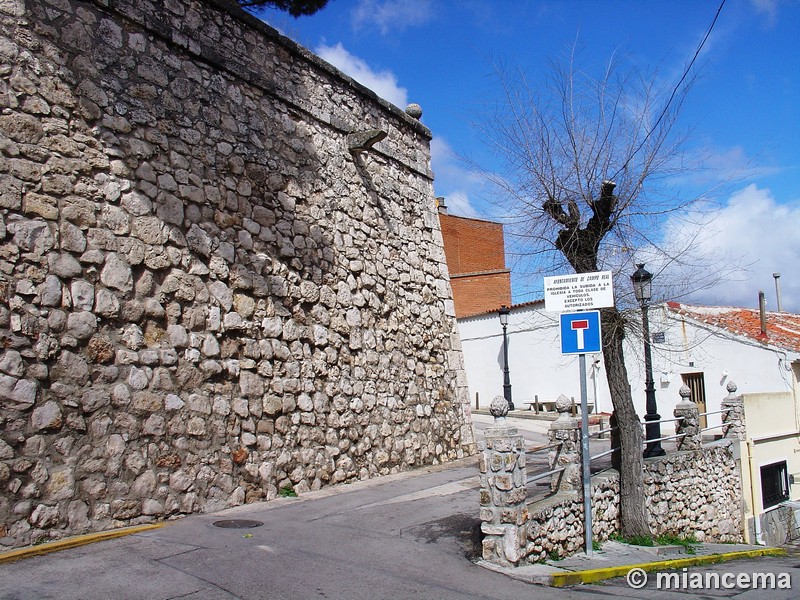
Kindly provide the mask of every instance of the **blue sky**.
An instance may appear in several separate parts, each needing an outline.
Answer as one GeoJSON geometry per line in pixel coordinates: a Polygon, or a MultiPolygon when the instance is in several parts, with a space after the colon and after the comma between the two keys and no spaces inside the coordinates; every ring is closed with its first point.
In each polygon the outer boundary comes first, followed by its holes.
{"type": "MultiPolygon", "coordinates": [[[[677,81],[710,25],[721,2],[694,0],[572,0],[568,1],[480,0],[330,0],[329,6],[312,16],[296,19],[278,11],[264,10],[258,16],[400,107],[415,101],[424,111],[422,120],[433,132],[432,155],[436,195],[445,196],[451,213],[466,216],[496,218],[482,179],[468,169],[458,157],[467,156],[490,168],[493,160],[472,124],[500,98],[494,64],[523,69],[532,83],[545,77],[548,60],[568,53],[576,42],[591,63],[604,64],[614,52],[641,68],[656,69],[665,82],[677,81]]],[[[767,292],[769,310],[776,308],[773,272],[780,272],[784,310],[800,311],[800,125],[800,2],[793,0],[727,0],[697,63],[698,78],[681,113],[679,126],[691,130],[688,151],[705,154],[703,179],[692,176],[683,184],[687,194],[697,194],[726,180],[725,193],[715,198],[722,208],[713,225],[699,234],[698,243],[711,252],[740,255],[750,267],[726,281],[688,297],[690,301],[756,307],[758,289],[767,292]]],[[[535,297],[536,284],[511,274],[516,303],[535,297]]]]}

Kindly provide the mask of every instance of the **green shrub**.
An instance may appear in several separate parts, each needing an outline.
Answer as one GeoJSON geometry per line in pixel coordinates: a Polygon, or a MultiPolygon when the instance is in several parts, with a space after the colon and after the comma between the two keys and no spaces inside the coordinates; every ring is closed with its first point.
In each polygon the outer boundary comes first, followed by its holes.
{"type": "Polygon", "coordinates": [[[297,494],[293,488],[294,487],[290,484],[283,487],[279,490],[279,496],[284,497],[297,497],[297,494]]]}

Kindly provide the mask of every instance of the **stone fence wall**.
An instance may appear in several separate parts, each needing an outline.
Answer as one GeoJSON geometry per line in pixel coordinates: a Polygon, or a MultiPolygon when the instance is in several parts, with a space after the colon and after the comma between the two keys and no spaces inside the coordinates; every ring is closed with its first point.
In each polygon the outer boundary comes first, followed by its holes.
{"type": "MultiPolygon", "coordinates": [[[[580,427],[577,420],[569,415],[569,399],[562,397],[557,404],[560,415],[550,429],[551,444],[559,449],[551,450],[550,463],[552,468],[564,470],[553,474],[552,495],[544,499],[529,503],[522,499],[526,496],[525,472],[517,477],[522,483],[515,486],[512,504],[502,492],[501,480],[497,476],[506,465],[524,464],[512,436],[503,438],[497,428],[481,447],[485,456],[481,459],[481,511],[484,559],[504,565],[517,565],[524,561],[537,562],[551,558],[568,556],[584,549],[584,510],[580,470],[581,458],[580,427]]],[[[697,405],[685,400],[676,407],[676,416],[684,415],[682,433],[691,432],[678,442],[691,450],[681,450],[663,457],[645,459],[643,473],[649,527],[654,536],[669,534],[695,537],[698,541],[741,542],[743,533],[741,476],[734,446],[735,435],[741,434],[743,423],[734,409],[725,415],[725,430],[730,438],[700,448],[697,405]]],[[[620,496],[619,475],[616,470],[609,470],[591,477],[592,538],[601,542],[619,532],[619,510],[620,496]]],[[[736,407],[736,399],[732,395],[725,399],[728,407],[736,407]]]]}
{"type": "Polygon", "coordinates": [[[454,459],[474,451],[467,388],[429,168],[429,130],[248,14],[217,0],[3,0],[0,4],[0,485],[0,545],[18,545],[274,497],[286,485],[300,491],[454,459]],[[353,148],[353,133],[380,129],[386,137],[368,150],[353,148]]]}

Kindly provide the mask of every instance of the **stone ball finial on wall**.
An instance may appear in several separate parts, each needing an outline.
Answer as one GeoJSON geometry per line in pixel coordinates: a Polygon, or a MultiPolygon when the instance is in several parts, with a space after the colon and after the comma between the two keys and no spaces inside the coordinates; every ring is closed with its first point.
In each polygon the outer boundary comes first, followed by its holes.
{"type": "Polygon", "coordinates": [[[561,394],[556,400],[555,407],[558,413],[564,413],[571,412],[574,401],[570,398],[563,394],[561,394]]]}
{"type": "Polygon", "coordinates": [[[726,387],[727,391],[731,394],[735,393],[738,389],[736,384],[732,380],[727,383],[726,387]]]}
{"type": "Polygon", "coordinates": [[[494,397],[490,404],[489,412],[497,419],[505,417],[508,414],[509,410],[508,402],[506,401],[504,397],[498,395],[494,397]]]}
{"type": "Polygon", "coordinates": [[[419,120],[423,113],[422,109],[420,105],[415,103],[410,103],[405,109],[406,114],[407,114],[413,118],[419,120]]]}
{"type": "Polygon", "coordinates": [[[573,429],[578,426],[578,420],[572,415],[574,404],[575,404],[573,399],[561,393],[556,400],[555,405],[556,410],[558,413],[558,417],[551,425],[551,429],[555,430],[568,429],[566,430],[573,429]]]}
{"type": "Polygon", "coordinates": [[[692,393],[690,388],[683,384],[679,390],[679,394],[684,402],[689,401],[691,401],[691,397],[692,393]]]}

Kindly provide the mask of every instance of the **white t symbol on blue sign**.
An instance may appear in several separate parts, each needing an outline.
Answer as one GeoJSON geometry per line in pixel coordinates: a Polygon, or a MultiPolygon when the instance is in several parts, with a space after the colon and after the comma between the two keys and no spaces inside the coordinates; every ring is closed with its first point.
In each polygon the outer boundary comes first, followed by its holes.
{"type": "Polygon", "coordinates": [[[577,350],[584,350],[584,331],[589,328],[589,324],[588,320],[573,320],[571,323],[571,329],[576,332],[577,340],[577,350]]]}

